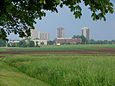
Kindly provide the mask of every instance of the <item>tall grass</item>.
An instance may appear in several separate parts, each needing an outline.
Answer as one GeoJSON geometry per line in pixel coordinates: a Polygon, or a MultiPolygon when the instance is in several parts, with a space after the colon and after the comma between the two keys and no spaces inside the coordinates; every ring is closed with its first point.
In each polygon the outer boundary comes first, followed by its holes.
{"type": "Polygon", "coordinates": [[[48,84],[34,78],[28,76],[23,73],[15,68],[10,66],[5,63],[4,64],[1,60],[0,63],[0,86],[51,86],[49,85],[48,84]]]}
{"type": "Polygon", "coordinates": [[[18,55],[8,56],[8,58],[5,58],[1,60],[3,61],[10,65],[15,67],[19,70],[27,75],[28,75],[35,78],[43,81],[52,85],[53,86],[115,86],[115,57],[113,56],[77,56],[78,55],[71,56],[73,55],[66,56],[62,54],[56,56],[55,54],[47,54],[43,55],[37,54],[39,55],[35,54],[37,55],[18,55]]]}

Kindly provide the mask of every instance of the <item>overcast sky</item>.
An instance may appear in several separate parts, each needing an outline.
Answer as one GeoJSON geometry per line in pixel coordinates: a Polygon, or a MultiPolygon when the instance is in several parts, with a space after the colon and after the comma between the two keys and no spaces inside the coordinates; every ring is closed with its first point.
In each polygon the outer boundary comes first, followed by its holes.
{"type": "MultiPolygon", "coordinates": [[[[83,14],[81,18],[82,19],[75,19],[74,15],[70,11],[67,7],[59,8],[58,7],[59,12],[57,13],[45,12],[47,13],[46,17],[45,17],[41,20],[36,19],[37,23],[35,26],[35,28],[40,30],[40,32],[46,32],[50,33],[50,39],[53,40],[56,36],[56,28],[61,27],[63,27],[65,30],[66,38],[69,38],[73,36],[74,35],[81,35],[81,28],[86,27],[88,27],[89,28],[91,33],[90,32],[90,37],[91,39],[100,40],[115,40],[115,13],[113,14],[107,14],[106,16],[107,20],[106,21],[100,20],[102,21],[93,21],[91,17],[91,13],[89,9],[88,11],[88,7],[86,7],[82,4],[81,3],[82,10],[82,14],[83,14]]],[[[8,38],[13,39],[17,39],[19,38],[15,36],[15,38],[13,35],[8,38]]],[[[115,3],[115,2],[113,3],[114,5],[115,3]]],[[[115,10],[115,5],[114,8],[115,10]]]]}

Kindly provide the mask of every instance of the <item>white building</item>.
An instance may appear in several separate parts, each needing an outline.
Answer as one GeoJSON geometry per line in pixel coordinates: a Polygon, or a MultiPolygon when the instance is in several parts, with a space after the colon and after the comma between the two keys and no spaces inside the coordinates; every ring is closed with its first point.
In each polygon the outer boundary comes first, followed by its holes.
{"type": "Polygon", "coordinates": [[[9,45],[13,45],[11,44],[14,43],[16,44],[20,42],[19,40],[10,40],[8,41],[6,47],[9,43],[9,45]]]}
{"type": "Polygon", "coordinates": [[[36,29],[31,29],[31,37],[30,35],[31,40],[38,39],[40,39],[40,31],[36,29]]]}
{"type": "Polygon", "coordinates": [[[17,40],[9,40],[8,43],[19,43],[21,41],[17,40]]]}
{"type": "Polygon", "coordinates": [[[32,29],[31,32],[31,36],[26,38],[25,36],[22,40],[25,39],[31,39],[29,40],[34,41],[34,42],[36,46],[36,42],[38,45],[47,45],[47,41],[49,40],[49,35],[50,37],[49,33],[44,32],[40,34],[40,31],[37,29],[32,29]]]}
{"type": "Polygon", "coordinates": [[[88,40],[90,40],[90,31],[88,27],[84,27],[83,29],[82,27],[82,35],[88,40]]]}

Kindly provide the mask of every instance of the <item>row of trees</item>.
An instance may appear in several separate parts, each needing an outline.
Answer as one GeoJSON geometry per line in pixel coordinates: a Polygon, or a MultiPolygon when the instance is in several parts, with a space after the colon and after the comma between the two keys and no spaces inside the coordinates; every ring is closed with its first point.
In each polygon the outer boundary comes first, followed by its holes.
{"type": "Polygon", "coordinates": [[[36,47],[36,46],[33,41],[29,41],[27,42],[24,40],[21,41],[17,43],[8,43],[7,46],[10,47],[36,47]]]}
{"type": "MultiPolygon", "coordinates": [[[[29,41],[25,40],[22,40],[16,43],[7,43],[7,41],[5,40],[0,40],[0,47],[4,47],[8,46],[9,47],[40,47],[40,45],[44,45],[44,42],[41,42],[39,46],[38,43],[37,41],[35,45],[34,41],[30,41],[29,39],[29,41]]],[[[83,40],[81,44],[115,44],[115,40],[107,41],[109,40],[102,40],[104,41],[100,40],[96,40],[98,41],[92,39],[88,41],[85,37],[81,36],[75,36],[74,34],[73,38],[78,38],[78,37],[83,39],[81,40],[83,40]]],[[[46,43],[49,45],[54,45],[54,41],[51,41],[51,40],[46,43]]]]}
{"type": "MultiPolygon", "coordinates": [[[[12,47],[40,47],[40,45],[44,45],[44,42],[41,42],[39,46],[38,43],[37,41],[35,45],[34,41],[28,40],[22,40],[16,43],[15,42],[13,43],[14,42],[8,43],[7,42],[9,41],[4,40],[0,40],[0,47],[7,47],[5,46],[12,47]]],[[[50,40],[46,43],[49,45],[53,45],[54,43],[55,42],[50,40]]]]}
{"type": "Polygon", "coordinates": [[[115,40],[107,41],[109,40],[105,40],[101,41],[103,40],[98,40],[96,41],[92,39],[88,41],[87,44],[115,44],[115,40]]]}
{"type": "Polygon", "coordinates": [[[95,39],[88,40],[83,36],[77,35],[73,35],[72,39],[73,38],[81,38],[82,39],[82,43],[80,44],[115,44],[115,40],[107,41],[109,40],[93,40],[95,39]]]}
{"type": "MultiPolygon", "coordinates": [[[[37,41],[35,45],[34,41],[28,40],[22,40],[16,43],[8,43],[7,46],[10,47],[41,47],[37,44],[39,43],[37,41]]],[[[41,42],[41,45],[45,44],[43,43],[45,42],[41,42]]]]}

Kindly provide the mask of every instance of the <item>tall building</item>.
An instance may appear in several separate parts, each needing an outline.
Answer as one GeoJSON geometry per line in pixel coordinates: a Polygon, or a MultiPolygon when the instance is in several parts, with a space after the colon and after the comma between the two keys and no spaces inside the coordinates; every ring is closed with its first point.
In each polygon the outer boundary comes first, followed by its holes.
{"type": "Polygon", "coordinates": [[[50,38],[50,34],[45,32],[42,32],[40,35],[40,39],[43,40],[49,40],[50,38]]]}
{"type": "Polygon", "coordinates": [[[30,35],[31,40],[38,39],[40,39],[40,31],[36,29],[32,29],[31,32],[31,37],[30,35]]]}
{"type": "Polygon", "coordinates": [[[65,33],[64,28],[57,28],[56,31],[56,38],[65,38],[65,33]]]}
{"type": "Polygon", "coordinates": [[[82,27],[82,35],[88,40],[90,40],[90,31],[88,27],[84,27],[83,29],[82,27]]]}

